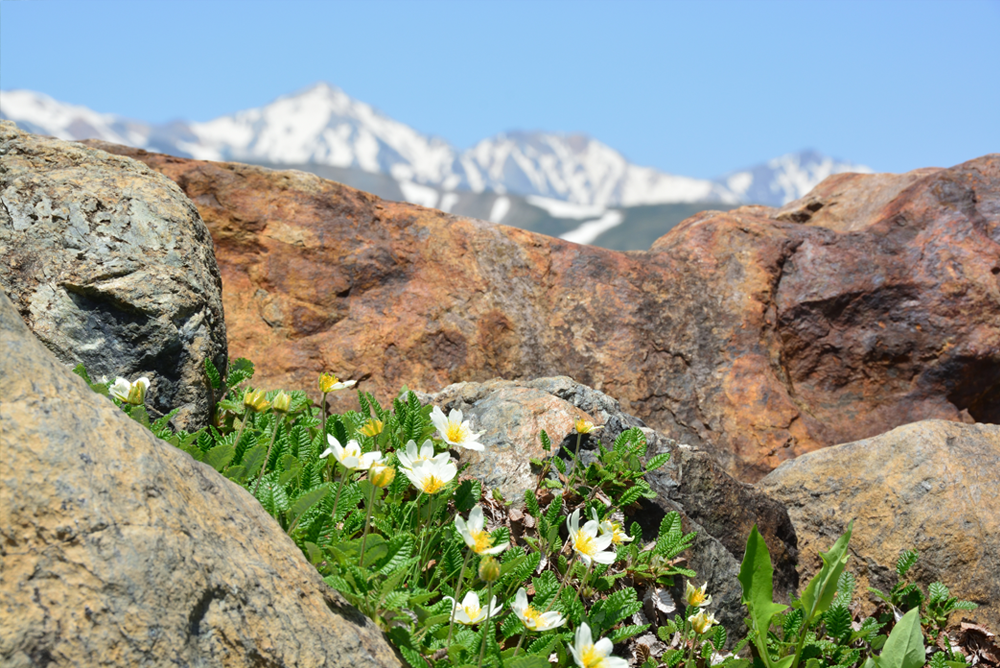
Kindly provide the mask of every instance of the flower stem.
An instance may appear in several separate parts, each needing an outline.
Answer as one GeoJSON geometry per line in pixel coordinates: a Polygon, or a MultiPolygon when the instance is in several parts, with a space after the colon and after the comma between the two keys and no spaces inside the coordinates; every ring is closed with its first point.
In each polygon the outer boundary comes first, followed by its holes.
{"type": "Polygon", "coordinates": [[[246,421],[248,417],[251,409],[248,405],[242,417],[240,427],[237,433],[236,438],[234,442],[234,448],[238,447],[243,433],[246,425],[246,421]]]}
{"type": "MultiPolygon", "coordinates": [[[[472,552],[471,549],[466,551],[466,554],[456,583],[454,599],[456,604],[460,601],[461,588],[465,571],[472,552]]],[[[452,615],[449,626],[448,641],[447,639],[446,647],[451,645],[454,623],[454,613],[452,615]]]]}
{"type": "Polygon", "coordinates": [[[365,551],[366,540],[369,529],[371,517],[375,499],[376,486],[372,483],[372,489],[365,521],[365,527],[362,539],[362,543],[360,553],[359,568],[363,568],[363,559],[365,551]]]}
{"type": "Polygon", "coordinates": [[[527,633],[527,628],[523,633],[522,633],[516,646],[513,654],[511,658],[516,658],[517,655],[527,633]]]}
{"type": "Polygon", "coordinates": [[[562,591],[566,583],[571,577],[572,569],[575,561],[576,555],[574,555],[567,564],[567,569],[563,579],[554,597],[550,600],[543,613],[547,612],[552,608],[553,604],[557,602],[562,591]]]}
{"type": "Polygon", "coordinates": [[[478,664],[478,668],[482,668],[482,665],[485,653],[485,649],[488,641],[487,633],[494,630],[490,627],[492,608],[492,598],[493,584],[491,581],[488,586],[487,603],[487,617],[483,632],[483,639],[480,652],[478,664]]]}
{"type": "Polygon", "coordinates": [[[253,494],[256,498],[257,491],[266,471],[267,464],[269,460],[272,448],[274,444],[279,429],[283,421],[283,416],[276,421],[276,422],[263,464],[262,463],[262,468],[253,491],[253,494]]]}

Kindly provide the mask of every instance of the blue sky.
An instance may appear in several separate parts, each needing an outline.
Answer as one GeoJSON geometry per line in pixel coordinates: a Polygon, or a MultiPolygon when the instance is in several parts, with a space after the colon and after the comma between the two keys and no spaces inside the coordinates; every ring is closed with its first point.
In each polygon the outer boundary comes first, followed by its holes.
{"type": "Polygon", "coordinates": [[[498,132],[520,129],[586,133],[616,148],[634,163],[695,177],[711,177],[806,147],[892,173],[927,166],[950,166],[1000,148],[1000,0],[864,0],[705,1],[701,2],[510,0],[329,2],[204,0],[122,2],[2,0],[0,4],[0,89],[34,89],[63,101],[156,123],[178,118],[201,121],[257,105],[324,79],[423,133],[438,135],[462,149],[498,132]]]}

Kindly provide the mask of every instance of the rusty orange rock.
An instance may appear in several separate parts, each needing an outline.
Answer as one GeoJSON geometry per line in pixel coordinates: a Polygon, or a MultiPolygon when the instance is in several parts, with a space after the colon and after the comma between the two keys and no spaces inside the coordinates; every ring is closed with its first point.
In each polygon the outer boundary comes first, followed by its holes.
{"type": "MultiPolygon", "coordinates": [[[[231,354],[254,359],[262,385],[314,388],[319,372],[332,371],[387,399],[403,385],[432,392],[454,382],[567,375],[622,401],[622,407],[670,437],[709,449],[739,478],[753,481],[797,454],[882,433],[898,425],[922,419],[999,421],[1000,413],[1000,155],[989,155],[952,168],[897,175],[837,175],[800,201],[777,210],[758,206],[701,214],[682,223],[644,252],[614,252],[403,203],[393,203],[302,172],[279,172],[246,165],[187,160],[94,142],[94,146],[137,158],[176,181],[197,206],[216,243],[231,354]]],[[[343,392],[333,396],[335,409],[348,408],[354,399],[343,392]]]]}

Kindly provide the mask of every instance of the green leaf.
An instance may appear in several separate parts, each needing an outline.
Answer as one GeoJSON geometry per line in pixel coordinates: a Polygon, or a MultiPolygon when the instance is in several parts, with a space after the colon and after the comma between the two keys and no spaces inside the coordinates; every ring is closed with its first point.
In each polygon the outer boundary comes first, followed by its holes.
{"type": "Polygon", "coordinates": [[[478,502],[481,496],[481,481],[466,480],[461,482],[456,490],[454,498],[456,507],[459,511],[465,513],[470,511],[478,502]]]}
{"type": "Polygon", "coordinates": [[[330,492],[330,487],[326,484],[310,490],[299,496],[291,506],[286,515],[287,520],[293,525],[300,517],[318,503],[322,501],[330,492]]]}
{"type": "Polygon", "coordinates": [[[748,538],[746,550],[738,578],[743,591],[742,600],[748,607],[753,627],[754,641],[765,664],[773,667],[768,658],[767,636],[771,618],[776,614],[785,610],[789,606],[773,603],[773,568],[767,547],[755,524],[748,538]]]}
{"type": "Polygon", "coordinates": [[[239,358],[235,360],[230,360],[228,370],[226,381],[227,386],[231,388],[236,386],[242,382],[253,377],[254,373],[254,365],[250,360],[243,358],[239,358]]]}
{"type": "Polygon", "coordinates": [[[212,388],[216,390],[220,389],[222,385],[222,380],[218,371],[210,359],[206,358],[204,363],[206,374],[212,388]]]}
{"type": "Polygon", "coordinates": [[[144,406],[139,405],[137,406],[132,406],[129,414],[131,418],[148,429],[151,425],[148,413],[144,406]]]}
{"type": "Polygon", "coordinates": [[[897,574],[900,579],[904,578],[910,569],[918,559],[918,552],[911,550],[904,550],[900,555],[897,561],[896,568],[897,574]]]}
{"type": "Polygon", "coordinates": [[[73,368],[72,372],[82,378],[89,386],[94,384],[86,370],[85,365],[81,363],[77,365],[73,368]]]}
{"type": "Polygon", "coordinates": [[[261,443],[248,450],[243,457],[242,465],[244,468],[243,478],[249,478],[255,475],[259,470],[265,459],[267,452],[267,446],[261,443]]]}
{"type": "Polygon", "coordinates": [[[647,473],[655,470],[663,466],[670,458],[670,452],[659,454],[649,459],[646,465],[646,471],[647,473]]]}
{"type": "Polygon", "coordinates": [[[522,656],[508,662],[505,662],[505,668],[549,668],[550,665],[546,657],[535,655],[530,655],[528,656],[522,656]]]}
{"type": "Polygon", "coordinates": [[[217,471],[222,471],[232,460],[235,454],[235,449],[230,445],[223,444],[215,446],[205,453],[203,462],[211,466],[217,471]]]}
{"type": "Polygon", "coordinates": [[[906,613],[895,626],[886,641],[881,655],[875,659],[876,668],[923,668],[926,658],[919,614],[919,609],[915,608],[906,613]]]}
{"type": "Polygon", "coordinates": [[[551,441],[548,435],[545,430],[541,430],[539,435],[541,442],[543,450],[547,452],[551,451],[551,441]]]}
{"type": "Polygon", "coordinates": [[[812,579],[807,586],[801,597],[802,608],[806,615],[805,622],[807,626],[816,618],[827,610],[835,597],[839,578],[845,567],[849,556],[847,552],[849,542],[853,528],[853,519],[849,524],[847,530],[836,542],[829,552],[820,552],[820,556],[823,562],[823,567],[812,579]]]}

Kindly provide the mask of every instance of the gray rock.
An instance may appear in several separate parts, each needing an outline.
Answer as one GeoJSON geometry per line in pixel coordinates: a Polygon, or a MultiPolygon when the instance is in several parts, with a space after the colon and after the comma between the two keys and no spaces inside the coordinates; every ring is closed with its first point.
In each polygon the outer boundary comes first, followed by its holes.
{"type": "Polygon", "coordinates": [[[305,666],[397,667],[400,661],[376,627],[328,586],[276,523],[248,493],[182,451],[159,440],[64,368],[29,332],[6,296],[0,295],[0,530],[0,666],[305,666]]]}
{"type": "MultiPolygon", "coordinates": [[[[568,459],[577,442],[575,423],[581,416],[605,428],[580,440],[579,456],[585,464],[595,458],[598,442],[609,448],[622,432],[635,426],[643,430],[647,441],[647,456],[670,452],[669,462],[646,477],[658,497],[651,501],[642,500],[630,519],[642,525],[646,540],[654,538],[664,514],[675,510],[681,515],[686,531],[698,531],[698,538],[686,554],[688,566],[698,572],[696,583],[706,582],[713,597],[712,610],[732,634],[743,633],[745,613],[737,577],[750,530],[755,523],[769,545],[775,568],[775,592],[783,601],[798,588],[796,536],[784,506],[758,491],[755,487],[735,480],[705,451],[678,443],[649,428],[639,419],[622,411],[617,400],[564,376],[524,381],[493,380],[482,383],[457,383],[433,394],[417,394],[423,403],[433,403],[447,412],[457,408],[473,421],[473,429],[484,431],[480,439],[487,447],[481,452],[461,451],[461,460],[470,464],[466,473],[501,491],[507,499],[520,499],[526,489],[534,487],[536,476],[531,472],[528,458],[545,458],[537,434],[544,428],[561,456],[568,459]]],[[[674,598],[679,599],[681,591],[674,590],[674,598]]]]}
{"type": "Polygon", "coordinates": [[[209,422],[211,401],[202,366],[208,357],[221,369],[225,366],[227,345],[221,293],[221,281],[209,232],[192,203],[173,182],[139,162],[75,144],[21,132],[11,122],[1,122],[0,135],[0,284],[34,333],[66,366],[83,363],[92,377],[150,377],[151,385],[147,405],[159,414],[180,407],[175,425],[192,430],[209,422]]]}
{"type": "MultiPolygon", "coordinates": [[[[809,453],[781,465],[758,483],[760,489],[786,505],[804,556],[799,568],[804,582],[822,566],[818,553],[829,549],[851,520],[855,521],[847,569],[857,576],[859,593],[871,585],[887,592],[896,582],[895,563],[902,550],[914,549],[921,555],[909,575],[925,587],[937,580],[948,586],[955,597],[977,603],[980,608],[960,615],[995,628],[1000,626],[1000,460],[1000,426],[989,424],[967,424],[938,420],[926,420],[902,426],[875,437],[809,453]]],[[[859,596],[865,614],[873,608],[868,596],[859,596]]]]}

